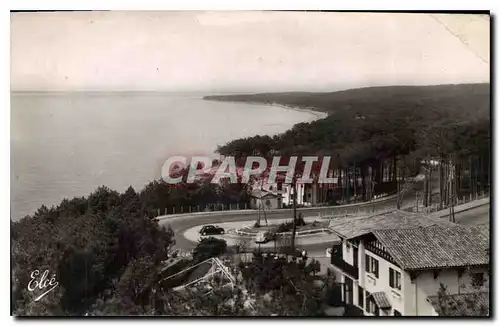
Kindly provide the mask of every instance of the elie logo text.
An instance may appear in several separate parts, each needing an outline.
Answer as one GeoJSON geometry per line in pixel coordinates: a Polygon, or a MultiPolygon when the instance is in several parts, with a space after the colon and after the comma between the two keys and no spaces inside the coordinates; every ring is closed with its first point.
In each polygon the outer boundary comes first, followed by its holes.
{"type": "Polygon", "coordinates": [[[55,273],[50,280],[47,278],[50,270],[46,270],[39,278],[40,273],[39,270],[34,270],[31,274],[31,280],[28,284],[28,290],[31,292],[35,291],[39,292],[40,291],[45,291],[37,296],[34,300],[35,302],[40,300],[47,294],[53,290],[60,284],[56,281],[55,277],[55,273]]]}

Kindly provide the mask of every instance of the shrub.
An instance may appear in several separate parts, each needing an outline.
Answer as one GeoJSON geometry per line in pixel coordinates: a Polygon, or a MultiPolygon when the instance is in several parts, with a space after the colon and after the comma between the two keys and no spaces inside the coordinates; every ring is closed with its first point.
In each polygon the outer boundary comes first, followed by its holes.
{"type": "Polygon", "coordinates": [[[276,235],[275,231],[267,231],[265,234],[267,239],[270,241],[275,241],[276,239],[276,235]]]}
{"type": "Polygon", "coordinates": [[[291,232],[293,228],[293,223],[291,222],[285,222],[287,223],[283,223],[279,224],[275,231],[276,233],[291,232]]]}
{"type": "Polygon", "coordinates": [[[306,223],[301,215],[297,218],[296,225],[299,226],[305,226],[306,224],[306,223]]]}
{"type": "Polygon", "coordinates": [[[326,303],[331,306],[341,306],[345,303],[342,302],[342,289],[341,284],[336,283],[338,284],[334,284],[328,288],[325,294],[326,303]]]}
{"type": "Polygon", "coordinates": [[[227,248],[227,244],[225,240],[219,239],[212,237],[202,239],[193,251],[193,261],[200,262],[210,258],[219,256],[220,254],[225,253],[227,248]]]}

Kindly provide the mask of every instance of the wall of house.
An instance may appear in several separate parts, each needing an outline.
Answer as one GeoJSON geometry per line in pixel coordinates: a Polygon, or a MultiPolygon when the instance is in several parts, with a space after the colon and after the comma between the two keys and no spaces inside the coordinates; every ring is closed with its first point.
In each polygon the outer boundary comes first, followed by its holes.
{"type": "Polygon", "coordinates": [[[306,184],[304,187],[304,197],[305,197],[303,201],[304,205],[308,206],[310,205],[312,206],[317,204],[318,202],[318,189],[319,185],[316,183],[312,183],[314,184],[306,184]]]}
{"type": "Polygon", "coordinates": [[[261,199],[253,197],[251,201],[251,208],[255,209],[264,207],[264,209],[275,209],[282,208],[281,199],[282,198],[272,197],[266,197],[261,199]],[[269,206],[265,203],[269,200],[269,206]]]}
{"type": "MultiPolygon", "coordinates": [[[[318,184],[307,185],[301,184],[297,184],[297,191],[298,195],[297,200],[297,204],[307,206],[316,205],[318,201],[318,184]]],[[[292,186],[289,184],[282,184],[282,190],[277,191],[279,185],[275,184],[265,184],[261,187],[265,190],[270,191],[281,194],[283,199],[282,202],[286,205],[291,205],[293,204],[291,195],[293,192],[292,186]]],[[[260,184],[257,188],[260,189],[260,184]]]]}
{"type": "MultiPolygon", "coordinates": [[[[378,260],[379,268],[379,275],[377,279],[374,274],[366,272],[364,266],[362,272],[360,269],[360,278],[364,277],[364,289],[372,293],[381,291],[385,292],[392,306],[391,310],[387,311],[380,310],[388,315],[393,315],[393,310],[396,310],[403,314],[405,307],[404,303],[406,287],[404,282],[405,282],[406,277],[400,268],[381,257],[367,250],[364,250],[365,254],[378,260]],[[401,291],[390,287],[389,282],[389,267],[397,271],[401,274],[401,291]]],[[[365,259],[363,255],[363,263],[365,259]]]]}
{"type": "Polygon", "coordinates": [[[423,271],[418,273],[416,278],[412,282],[409,275],[406,271],[404,276],[405,280],[405,315],[409,315],[428,316],[436,314],[432,306],[427,300],[428,296],[437,295],[440,288],[440,284],[445,284],[448,294],[453,294],[466,293],[479,290],[487,290],[489,285],[489,280],[488,273],[486,268],[472,268],[463,272],[461,275],[457,269],[448,269],[442,270],[435,275],[432,270],[423,271]],[[485,283],[481,288],[474,288],[472,285],[472,277],[473,273],[480,273],[484,273],[485,283]]]}
{"type": "Polygon", "coordinates": [[[334,274],[336,283],[337,282],[342,282],[342,272],[331,264],[331,248],[327,248],[325,252],[325,256],[324,260],[322,261],[317,258],[321,263],[324,261],[325,263],[323,268],[323,266],[322,265],[321,270],[322,272],[325,267],[325,272],[326,274],[326,269],[328,269],[334,274]]]}
{"type": "Polygon", "coordinates": [[[349,245],[346,240],[342,241],[343,258],[348,264],[353,265],[354,263],[353,255],[354,249],[353,251],[352,245],[349,245]]]}
{"type": "MultiPolygon", "coordinates": [[[[291,195],[293,192],[292,186],[289,184],[283,184],[281,190],[278,190],[278,183],[272,184],[266,184],[262,185],[262,189],[268,191],[282,195],[282,204],[287,205],[292,205],[293,201],[291,195]]],[[[304,205],[303,197],[304,193],[304,188],[298,184],[297,187],[297,191],[298,195],[297,200],[297,205],[304,205]]],[[[260,184],[256,189],[260,189],[261,188],[260,184]]]]}
{"type": "MultiPolygon", "coordinates": [[[[427,300],[428,296],[437,295],[441,283],[446,286],[448,294],[453,294],[464,293],[481,290],[486,291],[489,287],[489,277],[487,268],[470,268],[465,270],[460,274],[458,269],[446,269],[442,270],[438,273],[434,274],[433,270],[427,270],[418,272],[417,276],[413,281],[409,273],[374,253],[364,249],[364,244],[361,240],[358,250],[359,280],[354,280],[353,297],[353,304],[359,306],[358,297],[358,285],[370,293],[379,292],[385,292],[392,306],[390,310],[381,310],[381,315],[393,315],[395,310],[399,311],[402,315],[411,316],[431,316],[436,314],[432,306],[427,300]],[[378,278],[371,273],[365,271],[365,254],[378,260],[379,272],[378,278]],[[401,290],[389,287],[389,268],[393,269],[401,274],[401,290]],[[478,288],[473,286],[473,275],[476,273],[483,273],[485,282],[482,287],[478,288]]],[[[343,257],[346,262],[353,265],[353,245],[348,246],[347,241],[343,241],[342,245],[343,257]]],[[[348,276],[341,274],[340,281],[344,283],[348,276]]],[[[367,307],[366,302],[363,303],[364,310],[367,307]]]]}
{"type": "MultiPolygon", "coordinates": [[[[367,250],[365,250],[363,241],[361,241],[358,247],[358,266],[359,276],[358,280],[353,280],[354,287],[353,290],[353,301],[352,303],[359,307],[358,294],[359,289],[358,285],[364,289],[363,298],[364,300],[366,297],[366,290],[371,293],[383,291],[391,302],[392,308],[389,310],[380,310],[380,315],[393,315],[396,308],[403,315],[405,307],[404,304],[405,277],[401,269],[383,258],[367,250]],[[365,253],[370,256],[378,260],[379,264],[379,276],[377,278],[372,274],[365,271],[365,253]],[[401,290],[391,288],[389,284],[389,267],[401,273],[401,282],[402,286],[401,290]]],[[[353,246],[351,243],[350,250],[346,241],[343,241],[342,246],[344,260],[352,266],[354,261],[353,256],[353,246]]],[[[367,311],[366,299],[363,303],[363,309],[366,315],[370,315],[367,311]]],[[[348,276],[341,274],[340,280],[343,284],[348,276]]]]}
{"type": "MultiPolygon", "coordinates": [[[[446,286],[448,294],[453,294],[466,293],[474,291],[487,291],[489,288],[489,277],[487,268],[467,268],[460,273],[458,269],[445,269],[435,273],[431,270],[420,271],[415,279],[411,279],[410,274],[385,259],[370,251],[364,249],[364,241],[360,241],[358,249],[359,280],[354,280],[353,297],[353,303],[359,307],[358,296],[358,285],[370,293],[379,292],[385,292],[392,306],[390,310],[381,310],[381,315],[393,315],[395,310],[406,316],[428,316],[437,315],[431,304],[427,300],[428,296],[437,295],[442,283],[446,286]],[[378,278],[371,273],[365,272],[365,254],[378,260],[379,274],[378,278]],[[389,268],[393,269],[401,274],[401,290],[389,287],[389,268]],[[484,283],[482,287],[473,286],[474,273],[483,273],[484,283]]],[[[342,243],[342,253],[345,262],[354,265],[353,252],[354,254],[353,244],[349,245],[345,239],[342,243]]],[[[339,281],[344,282],[348,276],[342,273],[339,281]]],[[[366,310],[366,302],[364,302],[363,307],[365,314],[370,315],[366,310]]]]}

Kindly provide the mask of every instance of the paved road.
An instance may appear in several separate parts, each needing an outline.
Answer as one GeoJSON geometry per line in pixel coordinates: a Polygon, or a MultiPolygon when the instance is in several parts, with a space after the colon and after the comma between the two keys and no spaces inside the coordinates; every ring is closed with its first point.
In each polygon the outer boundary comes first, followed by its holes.
{"type": "MultiPolygon", "coordinates": [[[[176,247],[186,250],[192,250],[196,245],[196,243],[188,240],[183,236],[184,232],[189,229],[198,225],[211,224],[216,224],[226,222],[230,222],[256,220],[258,212],[241,215],[234,215],[228,214],[201,216],[189,216],[187,215],[161,220],[160,225],[170,226],[175,233],[176,247]]],[[[362,208],[371,211],[373,207],[377,211],[382,211],[385,209],[396,208],[396,199],[392,198],[385,201],[377,202],[373,204],[369,203],[354,207],[347,208],[331,206],[333,207],[311,209],[303,210],[298,208],[298,212],[302,212],[304,217],[314,216],[318,216],[319,212],[335,212],[339,213],[346,212],[354,212],[362,208]]],[[[456,214],[456,223],[466,225],[489,223],[489,213],[490,205],[486,205],[456,214]]],[[[290,211],[269,212],[267,216],[268,220],[283,219],[292,219],[292,214],[290,211]]],[[[307,245],[305,249],[316,254],[324,253],[327,246],[323,243],[307,245]]],[[[411,206],[414,202],[415,191],[409,191],[403,198],[403,207],[411,206]]]]}
{"type": "MultiPolygon", "coordinates": [[[[240,215],[223,214],[219,215],[195,216],[184,215],[168,219],[160,220],[158,224],[166,226],[170,225],[175,234],[176,247],[188,250],[194,249],[196,243],[189,241],[183,237],[184,232],[189,229],[198,225],[213,224],[228,222],[255,220],[257,219],[257,211],[248,214],[240,215]]],[[[297,211],[302,213],[304,217],[314,216],[318,216],[319,212],[334,212],[338,213],[347,212],[357,212],[360,208],[369,211],[381,211],[390,208],[396,208],[396,198],[389,199],[373,203],[368,203],[351,207],[334,206],[321,208],[299,209],[297,211]]],[[[290,211],[267,212],[267,220],[284,219],[291,219],[293,215],[290,211]]],[[[414,191],[409,191],[403,198],[403,206],[411,204],[414,200],[414,191]]],[[[325,248],[325,244],[321,245],[312,245],[308,246],[309,249],[313,248],[325,248]]]]}
{"type": "Polygon", "coordinates": [[[462,213],[455,214],[455,219],[456,223],[463,225],[473,225],[488,224],[490,220],[490,213],[491,205],[484,205],[473,209],[461,212],[462,213]]]}

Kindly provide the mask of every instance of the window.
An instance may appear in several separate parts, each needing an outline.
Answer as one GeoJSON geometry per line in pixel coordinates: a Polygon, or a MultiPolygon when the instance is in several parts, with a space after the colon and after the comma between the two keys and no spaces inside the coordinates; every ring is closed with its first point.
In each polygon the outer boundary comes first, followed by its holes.
{"type": "Polygon", "coordinates": [[[366,310],[368,312],[370,312],[370,297],[371,293],[370,292],[366,290],[365,293],[366,310]]]}
{"type": "Polygon", "coordinates": [[[367,291],[366,292],[366,297],[365,295],[366,301],[366,311],[375,315],[378,316],[380,312],[379,308],[374,301],[372,297],[370,297],[371,293],[367,291]]]}
{"type": "Polygon", "coordinates": [[[392,315],[397,316],[402,316],[402,315],[399,311],[395,310],[394,309],[394,314],[392,315]]]}
{"type": "Polygon", "coordinates": [[[353,265],[354,267],[358,267],[358,266],[359,256],[358,258],[359,251],[357,247],[353,246],[353,265]]]}
{"type": "Polygon", "coordinates": [[[473,273],[471,278],[472,280],[472,285],[475,287],[481,287],[484,285],[485,281],[484,277],[484,273],[473,273]]]}
{"type": "Polygon", "coordinates": [[[363,293],[364,291],[362,287],[360,286],[358,286],[358,306],[362,308],[364,308],[364,293],[363,293]]]}
{"type": "Polygon", "coordinates": [[[379,276],[379,264],[378,260],[370,256],[365,254],[365,271],[369,273],[373,273],[377,279],[379,276]]]}
{"type": "Polygon", "coordinates": [[[345,280],[345,303],[349,304],[353,304],[353,280],[350,278],[346,277],[345,280]]]}
{"type": "Polygon", "coordinates": [[[397,271],[391,268],[389,268],[389,283],[390,287],[399,290],[401,290],[401,274],[397,271]]]}

